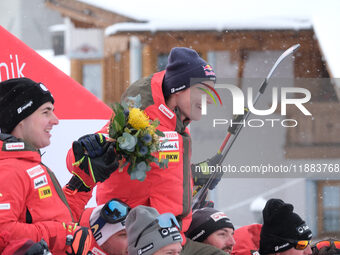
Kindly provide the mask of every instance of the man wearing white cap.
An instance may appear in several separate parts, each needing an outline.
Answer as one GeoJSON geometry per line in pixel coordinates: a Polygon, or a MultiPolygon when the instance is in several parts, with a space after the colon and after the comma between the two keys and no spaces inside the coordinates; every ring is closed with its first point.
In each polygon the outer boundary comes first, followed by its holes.
{"type": "Polygon", "coordinates": [[[94,208],[89,208],[85,210],[80,220],[80,224],[86,226],[91,227],[92,232],[96,242],[93,242],[93,245],[91,249],[91,252],[96,255],[128,255],[127,248],[128,247],[127,236],[125,226],[125,219],[130,210],[128,206],[119,200],[113,198],[104,205],[100,205],[94,208]]]}

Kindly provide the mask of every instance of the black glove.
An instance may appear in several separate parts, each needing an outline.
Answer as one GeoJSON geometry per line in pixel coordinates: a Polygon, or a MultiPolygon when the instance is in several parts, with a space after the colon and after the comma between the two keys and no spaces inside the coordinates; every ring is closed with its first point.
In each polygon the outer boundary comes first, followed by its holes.
{"type": "Polygon", "coordinates": [[[82,181],[86,187],[90,188],[94,187],[97,182],[103,182],[117,169],[119,165],[115,151],[115,144],[110,142],[106,142],[103,146],[103,152],[101,156],[94,157],[90,157],[86,154],[84,149],[80,142],[76,141],[72,145],[75,161],[72,165],[72,173],[78,177],[82,181]]]}
{"type": "Polygon", "coordinates": [[[79,138],[78,141],[86,150],[89,156],[92,158],[99,156],[101,156],[104,152],[103,146],[105,145],[106,141],[106,139],[104,135],[99,133],[100,134],[96,133],[97,134],[91,134],[85,135],[79,138]]]}
{"type": "Polygon", "coordinates": [[[217,165],[220,161],[223,155],[219,154],[214,155],[212,158],[202,162],[196,164],[192,164],[191,166],[192,174],[194,181],[194,185],[202,186],[206,184],[210,176],[215,172],[217,172],[217,173],[208,188],[209,190],[213,190],[220,181],[223,175],[222,167],[217,169],[217,165]]]}
{"type": "Polygon", "coordinates": [[[26,251],[25,255],[45,255],[52,254],[49,251],[47,244],[44,240],[45,239],[41,239],[41,241],[34,244],[26,251]]]}
{"type": "Polygon", "coordinates": [[[66,254],[71,255],[85,255],[92,254],[90,251],[93,237],[90,229],[85,227],[77,227],[73,235],[69,235],[67,236],[66,245],[69,246],[68,251],[67,249],[66,254]]]}

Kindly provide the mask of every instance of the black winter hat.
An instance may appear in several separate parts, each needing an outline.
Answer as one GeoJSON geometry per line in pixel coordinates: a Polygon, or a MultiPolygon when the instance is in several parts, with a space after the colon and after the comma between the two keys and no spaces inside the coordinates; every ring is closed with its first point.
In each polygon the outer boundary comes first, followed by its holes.
{"type": "Polygon", "coordinates": [[[192,217],[192,221],[190,226],[186,234],[187,237],[194,241],[203,242],[209,235],[218,230],[225,228],[230,228],[234,229],[234,227],[230,220],[226,215],[226,214],[213,208],[205,207],[194,211],[192,217]]]}
{"type": "Polygon", "coordinates": [[[268,200],[264,209],[263,210],[263,220],[264,222],[261,230],[260,239],[260,244],[259,253],[262,255],[283,252],[295,246],[291,243],[286,240],[289,239],[297,241],[302,240],[311,240],[312,236],[312,233],[310,229],[298,214],[294,213],[293,210],[294,209],[293,205],[286,203],[280,199],[272,199],[268,200]]]}
{"type": "Polygon", "coordinates": [[[163,93],[165,97],[190,87],[190,80],[193,78],[197,78],[202,80],[210,80],[215,81],[216,77],[215,73],[210,65],[204,60],[200,57],[196,51],[188,48],[180,47],[176,47],[171,50],[168,60],[168,64],[166,68],[166,71],[163,82],[163,93]]]}
{"type": "Polygon", "coordinates": [[[16,78],[4,81],[0,83],[0,128],[2,133],[11,133],[18,123],[22,120],[26,118],[42,105],[47,102],[55,103],[53,97],[46,87],[41,83],[37,83],[30,79],[26,78],[16,78]]]}

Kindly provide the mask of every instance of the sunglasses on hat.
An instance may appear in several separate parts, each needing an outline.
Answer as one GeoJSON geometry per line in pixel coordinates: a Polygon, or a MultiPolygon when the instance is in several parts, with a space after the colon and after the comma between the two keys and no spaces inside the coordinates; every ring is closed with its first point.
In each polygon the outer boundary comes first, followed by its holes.
{"type": "Polygon", "coordinates": [[[315,244],[314,244],[312,248],[315,249],[315,247],[318,251],[319,250],[324,247],[331,247],[332,243],[333,244],[335,248],[340,249],[340,241],[326,240],[324,241],[320,241],[315,244]]]}
{"type": "Polygon", "coordinates": [[[297,250],[302,250],[306,249],[309,244],[310,246],[310,240],[299,240],[280,238],[282,237],[279,238],[281,239],[288,242],[292,245],[293,245],[293,249],[294,248],[297,250]]]}
{"type": "Polygon", "coordinates": [[[128,214],[131,209],[128,205],[117,199],[113,199],[109,201],[103,206],[103,207],[100,212],[100,216],[98,218],[92,225],[91,229],[94,235],[96,236],[106,223],[113,224],[120,223],[118,222],[123,222],[126,218],[128,214]]]}
{"type": "Polygon", "coordinates": [[[127,216],[129,212],[131,209],[128,205],[121,201],[117,199],[113,199],[111,200],[105,204],[100,213],[101,217],[107,222],[113,224],[123,221],[127,216]]]}
{"type": "Polygon", "coordinates": [[[174,226],[175,225],[179,230],[180,228],[179,224],[175,216],[171,213],[165,213],[156,217],[156,219],[146,226],[140,233],[137,238],[135,244],[135,246],[136,248],[139,241],[139,240],[144,232],[149,228],[155,224],[158,223],[159,227],[164,228],[169,228],[174,226]]]}

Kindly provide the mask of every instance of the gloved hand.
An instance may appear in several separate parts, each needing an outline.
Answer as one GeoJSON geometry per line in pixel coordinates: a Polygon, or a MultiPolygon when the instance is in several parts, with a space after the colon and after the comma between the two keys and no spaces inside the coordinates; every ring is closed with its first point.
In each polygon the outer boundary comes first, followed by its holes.
{"type": "Polygon", "coordinates": [[[97,182],[103,182],[117,169],[119,165],[115,151],[115,144],[110,142],[106,142],[103,146],[103,151],[102,155],[92,158],[87,155],[83,147],[79,141],[75,141],[72,146],[74,157],[74,163],[72,163],[73,170],[72,168],[71,172],[79,178],[83,182],[86,187],[91,188],[95,186],[97,182]]]}
{"type": "Polygon", "coordinates": [[[223,175],[222,167],[218,168],[216,167],[220,160],[221,160],[222,156],[221,154],[216,154],[216,155],[209,159],[205,161],[196,164],[192,164],[191,166],[192,174],[194,181],[194,185],[197,185],[202,186],[206,184],[210,176],[215,172],[217,173],[214,179],[207,189],[212,190],[213,190],[220,181],[223,175]]]}
{"type": "Polygon", "coordinates": [[[44,239],[41,239],[41,241],[34,244],[26,251],[25,255],[47,255],[52,254],[49,251],[48,246],[44,239]]]}
{"type": "Polygon", "coordinates": [[[92,246],[93,238],[92,232],[89,228],[77,226],[78,225],[73,223],[66,225],[64,222],[64,226],[66,229],[67,233],[66,242],[66,246],[68,246],[66,253],[66,254],[71,255],[84,255],[91,254],[90,250],[92,246]]]}
{"type": "Polygon", "coordinates": [[[92,158],[99,156],[101,156],[104,152],[103,146],[105,145],[106,141],[106,139],[104,135],[100,133],[95,133],[97,134],[91,134],[85,135],[79,138],[78,141],[86,150],[89,156],[92,158]]]}

